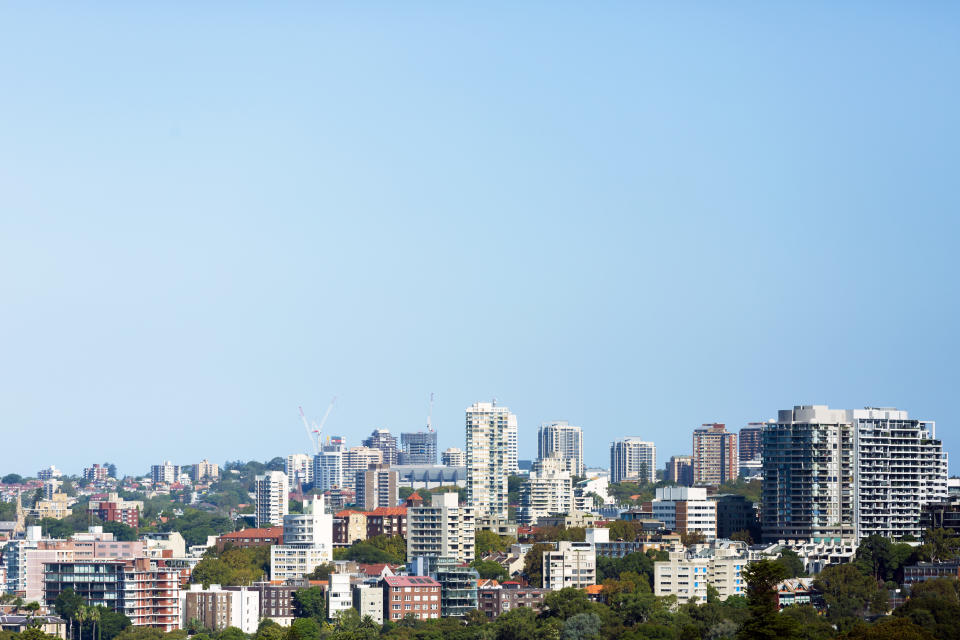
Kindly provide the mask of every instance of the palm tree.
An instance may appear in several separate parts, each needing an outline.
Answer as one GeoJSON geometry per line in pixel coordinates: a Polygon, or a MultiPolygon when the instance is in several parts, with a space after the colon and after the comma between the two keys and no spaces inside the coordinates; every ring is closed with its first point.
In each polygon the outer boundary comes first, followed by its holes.
{"type": "Polygon", "coordinates": [[[87,607],[81,604],[77,608],[74,614],[74,618],[77,620],[78,626],[79,640],[82,640],[83,622],[88,619],[87,607]]]}
{"type": "Polygon", "coordinates": [[[99,638],[98,632],[102,631],[98,628],[98,623],[101,618],[101,612],[99,607],[93,606],[95,607],[89,607],[87,613],[88,619],[92,622],[93,626],[92,634],[94,638],[99,638]]]}

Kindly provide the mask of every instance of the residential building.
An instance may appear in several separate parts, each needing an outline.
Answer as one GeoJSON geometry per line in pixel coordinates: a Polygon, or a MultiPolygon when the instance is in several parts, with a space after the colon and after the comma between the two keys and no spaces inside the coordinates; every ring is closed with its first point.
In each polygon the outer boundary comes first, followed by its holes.
{"type": "Polygon", "coordinates": [[[381,461],[377,463],[389,466],[398,464],[398,449],[397,438],[391,435],[389,431],[385,429],[375,429],[369,437],[363,440],[361,444],[366,447],[381,450],[381,461]]]}
{"type": "Polygon", "coordinates": [[[437,431],[428,430],[419,432],[401,433],[401,451],[398,458],[398,463],[402,465],[435,465],[437,461],[437,431]]]}
{"type": "Polygon", "coordinates": [[[379,586],[374,586],[367,584],[353,585],[352,592],[353,608],[357,610],[361,619],[368,615],[377,625],[382,625],[384,620],[384,599],[383,588],[379,586]]]}
{"type": "Polygon", "coordinates": [[[557,457],[567,462],[567,469],[573,476],[584,476],[582,428],[570,425],[565,421],[554,422],[541,424],[538,433],[538,458],[543,459],[553,457],[557,457]]]}
{"type": "Polygon", "coordinates": [[[651,506],[653,518],[664,523],[666,529],[681,534],[696,532],[703,534],[708,541],[717,538],[717,507],[715,502],[707,499],[707,488],[695,487],[663,487],[656,489],[656,497],[651,506]]]}
{"type": "Polygon", "coordinates": [[[36,629],[49,636],[63,640],[67,640],[67,620],[53,615],[37,615],[32,612],[26,615],[16,614],[0,614],[0,633],[7,632],[20,634],[29,629],[36,629]]]}
{"type": "Polygon", "coordinates": [[[321,447],[321,451],[314,456],[314,463],[313,478],[314,488],[324,492],[334,489],[343,489],[343,449],[342,438],[337,437],[331,439],[321,447]]]}
{"type": "Polygon", "coordinates": [[[516,445],[517,419],[506,407],[499,407],[494,403],[480,403],[473,405],[466,410],[467,501],[475,510],[477,516],[493,515],[504,519],[508,516],[507,476],[518,473],[516,445]]]}
{"type": "Polygon", "coordinates": [[[335,620],[340,612],[353,608],[353,597],[350,576],[345,573],[332,573],[329,577],[329,587],[327,591],[327,617],[331,620],[335,620]]]}
{"type": "Polygon", "coordinates": [[[332,561],[333,537],[333,516],[326,512],[323,496],[313,496],[310,500],[304,501],[304,514],[287,514],[283,520],[283,544],[271,546],[271,567],[270,576],[272,580],[298,579],[311,572],[319,565],[332,561]]]}
{"type": "Polygon", "coordinates": [[[294,486],[313,483],[313,458],[306,454],[299,453],[288,455],[285,461],[285,472],[288,477],[290,483],[294,486]]]}
{"type": "Polygon", "coordinates": [[[759,540],[760,534],[759,521],[754,503],[744,496],[736,494],[714,494],[707,498],[716,504],[716,516],[717,538],[729,538],[735,533],[741,531],[748,531],[752,538],[759,540]]]}
{"type": "Polygon", "coordinates": [[[150,558],[140,557],[131,559],[102,559],[82,561],[50,562],[45,564],[44,592],[46,602],[53,603],[59,594],[69,588],[82,597],[88,606],[103,606],[127,616],[133,626],[153,627],[165,631],[172,631],[180,627],[179,604],[179,575],[177,570],[162,566],[152,567],[150,558]]]}
{"type": "Polygon", "coordinates": [[[70,499],[65,493],[56,492],[46,499],[38,500],[33,509],[33,514],[38,521],[45,518],[62,519],[72,514],[70,507],[70,499]]]}
{"type": "Polygon", "coordinates": [[[550,457],[539,459],[534,465],[534,469],[521,487],[520,506],[518,513],[518,522],[522,525],[534,525],[539,518],[559,514],[568,514],[574,511],[572,478],[567,460],[560,458],[554,453],[550,457]]]}
{"type": "Polygon", "coordinates": [[[296,591],[310,586],[309,580],[301,579],[294,579],[276,583],[264,581],[254,583],[250,587],[230,586],[223,588],[227,590],[233,590],[248,589],[256,591],[259,595],[260,607],[260,617],[269,619],[283,626],[289,626],[295,617],[293,596],[296,591]]]}
{"type": "Polygon", "coordinates": [[[462,450],[458,448],[448,448],[441,453],[441,461],[444,466],[453,467],[466,467],[466,453],[462,450]]]}
{"type": "Polygon", "coordinates": [[[248,634],[254,634],[257,630],[260,613],[260,595],[258,590],[241,587],[236,590],[223,590],[219,584],[211,584],[205,590],[201,584],[191,584],[188,591],[180,591],[181,628],[186,628],[194,620],[199,621],[203,628],[215,631],[222,631],[230,627],[235,627],[248,634]]]}
{"type": "Polygon", "coordinates": [[[380,507],[366,513],[366,532],[367,538],[383,535],[390,537],[399,535],[406,537],[409,507],[380,507]]]}
{"type": "Polygon", "coordinates": [[[544,598],[550,591],[549,589],[521,586],[519,582],[509,581],[498,585],[486,586],[478,589],[478,608],[490,618],[496,618],[503,613],[519,608],[528,608],[539,614],[543,609],[544,598]]]}
{"type": "Polygon", "coordinates": [[[666,465],[664,477],[665,481],[674,483],[681,486],[693,486],[693,475],[692,456],[672,456],[666,465]]]}
{"type": "Polygon", "coordinates": [[[355,472],[356,500],[358,505],[367,510],[372,510],[382,507],[396,507],[399,501],[398,494],[398,472],[382,465],[372,465],[367,470],[355,472]]]}
{"type": "Polygon", "coordinates": [[[915,565],[903,567],[903,585],[911,585],[933,579],[938,578],[951,578],[955,580],[960,580],[960,560],[954,560],[947,562],[920,562],[915,565]]]}
{"type": "Polygon", "coordinates": [[[960,531],[960,500],[953,498],[947,501],[935,502],[928,503],[923,506],[920,519],[920,525],[922,530],[943,528],[944,529],[952,529],[955,531],[960,531]]]}
{"type": "Polygon", "coordinates": [[[161,484],[172,484],[178,481],[180,473],[180,466],[176,465],[169,461],[166,461],[161,464],[151,466],[151,472],[150,476],[154,486],[161,484]]]}
{"type": "Polygon", "coordinates": [[[695,429],[693,433],[693,453],[692,457],[693,475],[693,484],[700,486],[720,485],[726,482],[736,480],[739,475],[739,457],[737,441],[737,434],[726,430],[725,425],[720,423],[705,424],[699,429],[695,429]]]}
{"type": "Polygon", "coordinates": [[[217,537],[216,547],[219,553],[228,547],[239,548],[250,548],[283,544],[283,526],[273,526],[261,528],[249,528],[224,534],[217,537]]]}
{"type": "Polygon", "coordinates": [[[779,412],[777,423],[768,423],[763,430],[763,536],[765,540],[796,539],[839,543],[875,534],[895,538],[922,535],[921,514],[926,505],[942,501],[946,496],[947,457],[935,435],[934,423],[909,418],[907,412],[889,408],[866,408],[862,410],[832,410],[825,406],[806,405],[779,412]]]}
{"type": "Polygon", "coordinates": [[[740,576],[749,561],[747,546],[744,542],[724,540],[712,543],[692,545],[689,549],[679,544],[669,552],[669,560],[654,562],[654,595],[659,596],[676,596],[679,603],[693,602],[700,603],[707,603],[707,588],[709,584],[718,591],[720,599],[724,600],[732,595],[746,595],[746,580],[740,576]]]}
{"type": "Polygon", "coordinates": [[[209,462],[206,458],[197,463],[191,465],[191,476],[194,482],[213,481],[218,481],[220,472],[218,464],[209,462]]]}
{"type": "Polygon", "coordinates": [[[542,566],[543,576],[543,585],[545,589],[557,590],[567,587],[583,588],[587,586],[596,584],[596,553],[593,544],[586,542],[559,541],[557,545],[557,549],[543,552],[542,566]]]}
{"type": "Polygon", "coordinates": [[[479,578],[479,573],[467,564],[450,558],[436,558],[434,578],[441,584],[441,605],[440,609],[442,617],[463,617],[470,611],[478,608],[477,582],[479,578]]]}
{"type": "Polygon", "coordinates": [[[342,510],[335,514],[333,520],[333,542],[335,547],[347,547],[355,542],[367,539],[367,517],[365,513],[354,510],[342,510]]]}
{"type": "Polygon", "coordinates": [[[37,473],[38,480],[45,481],[62,477],[63,473],[53,465],[41,470],[37,473]]]}
{"type": "Polygon", "coordinates": [[[398,465],[391,468],[398,473],[398,485],[418,489],[432,489],[443,486],[455,486],[466,487],[468,474],[467,468],[463,466],[458,467],[437,465],[398,465]]]}
{"type": "Polygon", "coordinates": [[[364,446],[359,446],[355,447],[350,447],[343,451],[342,458],[342,486],[349,489],[356,491],[356,486],[357,472],[365,471],[371,466],[378,466],[382,465],[383,453],[380,449],[364,446]]]}
{"type": "Polygon", "coordinates": [[[610,452],[611,456],[610,481],[616,483],[631,479],[643,482],[655,482],[656,466],[656,448],[654,443],[635,437],[629,437],[611,443],[610,452]]]}
{"type": "Polygon", "coordinates": [[[91,500],[88,504],[88,513],[95,516],[104,522],[119,522],[134,528],[139,527],[139,516],[143,508],[143,502],[121,499],[117,493],[110,493],[106,500],[91,500]]]}
{"type": "Polygon", "coordinates": [[[384,619],[396,622],[401,620],[407,615],[412,615],[416,618],[422,620],[440,617],[440,607],[441,585],[435,579],[425,576],[388,576],[382,580],[381,585],[383,592],[383,611],[384,619]]]}
{"type": "Polygon", "coordinates": [[[741,464],[747,461],[758,460],[762,460],[762,433],[765,423],[761,422],[751,422],[740,429],[738,441],[739,443],[739,459],[741,464]]]}
{"type": "Polygon", "coordinates": [[[258,528],[280,525],[289,511],[289,487],[287,475],[280,471],[268,471],[263,474],[255,476],[254,493],[256,498],[255,513],[255,523],[258,528]]]}
{"type": "Polygon", "coordinates": [[[415,557],[427,556],[451,558],[463,563],[469,563],[474,559],[475,513],[472,507],[459,505],[457,493],[433,494],[431,505],[407,509],[407,560],[412,561],[415,557]]]}
{"type": "Polygon", "coordinates": [[[107,466],[102,466],[95,462],[91,467],[84,468],[82,474],[83,479],[93,482],[105,482],[109,476],[109,470],[107,466]]]}

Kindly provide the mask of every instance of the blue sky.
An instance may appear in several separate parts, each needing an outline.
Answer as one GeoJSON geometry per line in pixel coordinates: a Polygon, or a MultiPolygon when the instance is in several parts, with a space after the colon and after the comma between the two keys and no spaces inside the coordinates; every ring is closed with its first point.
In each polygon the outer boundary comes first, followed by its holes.
{"type": "Polygon", "coordinates": [[[949,451],[957,445],[958,194],[960,9],[953,3],[725,3],[294,3],[106,3],[82,7],[74,3],[4,3],[0,16],[0,470],[32,473],[50,463],[73,473],[95,461],[114,460],[124,473],[143,473],[155,462],[265,458],[307,449],[296,406],[317,418],[339,396],[327,428],[355,443],[376,427],[398,432],[423,426],[431,391],[441,447],[463,446],[463,409],[494,396],[519,417],[521,457],[533,457],[537,424],[559,418],[585,427],[587,463],[606,465],[611,439],[644,436],[657,442],[660,459],[689,451],[692,428],[714,420],[738,427],[796,404],[896,406],[935,421],[949,451]]]}

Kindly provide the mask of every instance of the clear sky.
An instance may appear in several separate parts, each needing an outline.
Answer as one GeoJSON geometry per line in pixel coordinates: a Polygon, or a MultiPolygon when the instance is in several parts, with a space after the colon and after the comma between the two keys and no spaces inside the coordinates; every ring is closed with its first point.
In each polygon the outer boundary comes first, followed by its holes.
{"type": "Polygon", "coordinates": [[[424,425],[431,391],[441,447],[463,446],[463,411],[470,403],[495,397],[519,416],[521,458],[534,457],[536,426],[560,418],[585,427],[587,464],[608,464],[610,440],[635,435],[656,441],[659,459],[689,451],[692,428],[715,420],[737,428],[797,404],[896,406],[935,421],[948,449],[960,456],[958,381],[958,150],[960,146],[960,5],[946,2],[756,3],[284,3],[4,2],[0,12],[0,471],[30,474],[50,463],[70,472],[109,459],[124,473],[146,473],[151,462],[269,458],[309,448],[296,407],[318,418],[337,394],[327,431],[355,444],[375,427],[409,431],[424,425]]]}

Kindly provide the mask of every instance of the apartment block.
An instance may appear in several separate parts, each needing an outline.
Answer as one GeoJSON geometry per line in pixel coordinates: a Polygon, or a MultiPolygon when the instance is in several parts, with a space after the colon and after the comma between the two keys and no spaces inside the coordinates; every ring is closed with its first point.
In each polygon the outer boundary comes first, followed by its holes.
{"type": "Polygon", "coordinates": [[[682,486],[693,486],[693,471],[692,456],[672,456],[666,464],[664,480],[682,486]]]}
{"type": "Polygon", "coordinates": [[[82,477],[86,480],[93,482],[105,482],[109,476],[109,471],[107,466],[102,466],[95,462],[91,467],[84,468],[82,472],[82,477]]]}
{"type": "Polygon", "coordinates": [[[336,439],[332,439],[321,447],[321,451],[314,456],[314,465],[313,476],[314,488],[324,492],[343,488],[343,452],[342,437],[336,439]]]}
{"type": "Polygon", "coordinates": [[[378,625],[382,625],[384,620],[384,597],[383,588],[379,586],[374,586],[367,584],[353,585],[352,592],[353,608],[357,610],[361,618],[368,616],[378,625]]]}
{"type": "Polygon", "coordinates": [[[518,473],[517,453],[517,418],[505,407],[499,407],[492,403],[481,403],[472,404],[466,411],[467,502],[475,509],[478,516],[491,515],[505,519],[508,515],[507,476],[518,473]]]}
{"type": "Polygon", "coordinates": [[[581,427],[570,425],[565,420],[541,424],[538,433],[538,458],[542,460],[547,458],[556,457],[566,462],[566,469],[574,476],[584,476],[583,451],[583,439],[581,427]]]}
{"type": "Polygon", "coordinates": [[[367,470],[356,472],[356,503],[363,508],[371,511],[380,507],[396,507],[399,501],[398,494],[398,472],[382,465],[373,465],[367,470]]]}
{"type": "Polygon", "coordinates": [[[143,501],[124,500],[116,493],[110,493],[106,500],[91,500],[88,504],[88,513],[95,516],[104,522],[119,522],[134,528],[139,527],[139,516],[143,508],[143,501]]]}
{"type": "Polygon", "coordinates": [[[583,588],[587,586],[596,584],[596,553],[593,544],[586,542],[559,541],[557,545],[557,550],[543,552],[543,585],[545,589],[558,590],[567,587],[583,588]]]}
{"type": "Polygon", "coordinates": [[[218,464],[209,462],[206,458],[197,463],[190,465],[190,474],[194,482],[215,481],[219,480],[220,470],[218,464]]]}
{"type": "Polygon", "coordinates": [[[285,464],[285,472],[291,485],[297,486],[297,483],[304,484],[310,484],[313,480],[313,458],[306,454],[291,454],[286,457],[285,464]]]}
{"type": "Polygon", "coordinates": [[[263,528],[249,528],[224,534],[218,536],[216,546],[218,551],[223,551],[226,547],[243,548],[249,548],[283,544],[283,526],[274,526],[263,528]]]}
{"type": "Polygon", "coordinates": [[[427,556],[453,558],[462,563],[468,563],[474,560],[475,516],[473,507],[459,506],[457,493],[433,494],[431,505],[411,508],[407,509],[407,560],[412,561],[415,557],[427,556]]]}
{"type": "Polygon", "coordinates": [[[353,608],[353,597],[350,576],[345,573],[332,573],[329,578],[329,587],[326,594],[327,606],[327,617],[331,620],[335,620],[340,612],[353,608]]]}
{"type": "Polygon", "coordinates": [[[682,534],[698,532],[704,535],[708,541],[717,537],[717,508],[715,502],[707,499],[707,492],[705,488],[687,487],[663,487],[656,490],[656,499],[651,503],[653,518],[663,522],[667,530],[682,534]]]}
{"type": "Polygon", "coordinates": [[[521,487],[520,506],[518,514],[518,524],[530,526],[536,523],[539,518],[559,514],[568,514],[574,511],[572,478],[567,461],[555,455],[539,460],[534,464],[534,469],[521,487]]]}
{"type": "Polygon", "coordinates": [[[191,621],[198,620],[204,628],[214,631],[222,631],[229,627],[235,627],[248,634],[254,634],[258,627],[260,612],[260,595],[257,590],[241,587],[236,590],[223,590],[219,584],[212,584],[205,590],[201,584],[191,584],[189,590],[180,592],[181,627],[186,628],[191,621]]]}
{"type": "Polygon", "coordinates": [[[469,611],[477,609],[478,605],[477,582],[479,578],[479,573],[467,564],[452,558],[436,558],[434,577],[441,586],[441,605],[440,609],[442,617],[462,617],[467,615],[469,611]]]}
{"type": "Polygon", "coordinates": [[[462,450],[458,448],[448,448],[441,453],[441,461],[444,466],[453,467],[466,467],[466,453],[462,450]]]}
{"type": "Polygon", "coordinates": [[[418,619],[423,620],[440,617],[440,605],[441,587],[440,583],[430,577],[422,576],[388,576],[380,583],[383,590],[383,611],[384,619],[396,622],[401,620],[407,615],[412,615],[418,619]]]}
{"type": "Polygon", "coordinates": [[[675,595],[680,603],[692,602],[703,603],[707,602],[707,586],[712,585],[719,593],[720,600],[724,600],[732,595],[746,595],[746,582],[741,576],[741,571],[749,562],[747,546],[744,542],[734,542],[725,540],[706,545],[693,545],[688,549],[679,544],[669,552],[669,560],[654,562],[654,595],[659,596],[675,595]]]}
{"type": "Polygon", "coordinates": [[[362,446],[377,449],[381,451],[381,460],[379,464],[390,466],[398,464],[398,447],[397,438],[391,435],[389,431],[384,429],[377,429],[372,432],[370,436],[362,441],[362,446]]]}
{"type": "Polygon", "coordinates": [[[380,507],[366,513],[366,534],[368,539],[379,535],[392,536],[407,536],[408,507],[380,507]]]}
{"type": "Polygon", "coordinates": [[[172,484],[178,481],[180,473],[180,466],[176,465],[169,461],[166,461],[161,464],[151,466],[151,471],[150,476],[154,485],[161,484],[172,484]]]}
{"type": "Polygon", "coordinates": [[[751,422],[740,429],[738,441],[739,441],[739,457],[741,465],[742,463],[749,461],[762,459],[762,433],[765,423],[759,422],[751,422]]]}
{"type": "Polygon", "coordinates": [[[551,591],[548,589],[522,586],[517,582],[509,581],[493,586],[487,586],[478,588],[478,608],[490,618],[496,618],[503,613],[519,608],[528,608],[539,614],[543,609],[544,598],[551,591]]]}
{"type": "Polygon", "coordinates": [[[332,561],[333,539],[333,516],[326,513],[323,496],[312,496],[311,500],[304,502],[304,514],[288,514],[283,519],[283,544],[271,546],[271,579],[278,580],[298,579],[311,572],[319,565],[332,561]]]}
{"type": "Polygon", "coordinates": [[[656,476],[656,448],[654,443],[635,437],[629,437],[611,443],[610,452],[611,461],[610,466],[610,481],[614,483],[630,480],[645,482],[655,482],[656,476]]]}
{"type": "Polygon", "coordinates": [[[367,518],[366,514],[360,511],[352,510],[342,510],[335,514],[333,520],[333,542],[335,547],[348,547],[354,542],[367,539],[367,518]]]}
{"type": "Polygon", "coordinates": [[[255,476],[254,491],[256,499],[255,512],[257,528],[281,525],[289,509],[289,487],[287,475],[280,471],[269,471],[264,474],[255,476]]]}
{"type": "Polygon", "coordinates": [[[401,450],[398,456],[398,463],[402,465],[435,465],[437,461],[437,433],[431,430],[418,432],[401,433],[401,450]]]}
{"type": "Polygon", "coordinates": [[[365,471],[372,466],[380,466],[382,464],[383,453],[380,449],[363,446],[351,447],[344,450],[342,456],[342,487],[356,491],[357,472],[365,471]]]}
{"type": "Polygon", "coordinates": [[[692,457],[693,475],[693,484],[710,486],[736,480],[739,475],[739,450],[737,442],[737,434],[726,430],[725,425],[720,423],[703,425],[693,433],[693,453],[692,457]]]}

